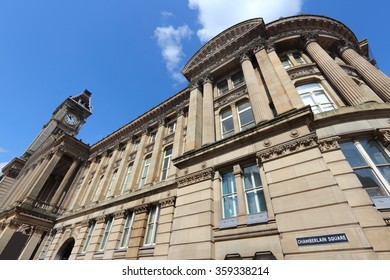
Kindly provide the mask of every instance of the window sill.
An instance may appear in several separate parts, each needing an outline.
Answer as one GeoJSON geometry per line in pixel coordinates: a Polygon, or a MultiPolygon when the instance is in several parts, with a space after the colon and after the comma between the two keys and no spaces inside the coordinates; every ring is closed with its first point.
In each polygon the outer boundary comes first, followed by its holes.
{"type": "Polygon", "coordinates": [[[380,210],[383,209],[390,209],[390,197],[374,197],[372,198],[371,198],[376,208],[380,210]]]}
{"type": "MultiPolygon", "coordinates": [[[[268,223],[269,221],[268,215],[266,211],[264,211],[259,213],[251,214],[246,215],[246,224],[247,226],[260,224],[264,223],[268,223]]],[[[220,222],[219,228],[222,229],[236,228],[239,224],[238,221],[238,217],[232,217],[230,218],[222,219],[220,222]]],[[[241,219],[240,226],[243,221],[241,219]]]]}

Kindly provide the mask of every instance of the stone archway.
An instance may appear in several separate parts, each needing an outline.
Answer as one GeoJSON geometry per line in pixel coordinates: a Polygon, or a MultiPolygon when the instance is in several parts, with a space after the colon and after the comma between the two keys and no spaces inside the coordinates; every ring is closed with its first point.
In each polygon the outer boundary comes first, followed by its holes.
{"type": "Polygon", "coordinates": [[[55,257],[56,260],[68,260],[70,256],[72,251],[75,244],[75,240],[72,236],[71,238],[68,238],[63,244],[58,251],[55,257]]]}

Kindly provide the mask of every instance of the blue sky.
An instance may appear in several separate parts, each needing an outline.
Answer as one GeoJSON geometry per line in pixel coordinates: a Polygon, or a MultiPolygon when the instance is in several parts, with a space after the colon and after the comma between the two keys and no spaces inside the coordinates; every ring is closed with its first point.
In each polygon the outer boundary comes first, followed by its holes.
{"type": "Polygon", "coordinates": [[[390,63],[386,53],[390,42],[388,16],[390,1],[386,0],[369,1],[357,0],[245,0],[238,1],[224,0],[151,0],[140,1],[118,0],[34,0],[0,0],[0,166],[22,154],[51,116],[56,107],[68,96],[75,95],[86,89],[92,92],[93,113],[77,137],[89,144],[93,144],[185,87],[187,83],[180,72],[182,67],[203,44],[214,35],[234,24],[249,18],[263,17],[267,23],[280,17],[303,13],[325,15],[341,21],[349,27],[359,39],[368,38],[372,53],[382,71],[390,76],[390,63]]]}

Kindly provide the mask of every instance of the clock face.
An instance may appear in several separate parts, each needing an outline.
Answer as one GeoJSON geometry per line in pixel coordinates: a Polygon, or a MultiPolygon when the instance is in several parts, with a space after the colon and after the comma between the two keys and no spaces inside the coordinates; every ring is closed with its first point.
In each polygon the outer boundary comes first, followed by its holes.
{"type": "Polygon", "coordinates": [[[65,122],[70,125],[75,125],[79,122],[78,121],[77,117],[72,114],[66,114],[65,117],[65,122]]]}

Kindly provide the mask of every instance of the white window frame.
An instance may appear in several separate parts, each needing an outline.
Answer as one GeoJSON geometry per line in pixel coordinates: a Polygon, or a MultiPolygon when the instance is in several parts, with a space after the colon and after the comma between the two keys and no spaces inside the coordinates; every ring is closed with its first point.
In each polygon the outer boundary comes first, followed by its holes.
{"type": "Polygon", "coordinates": [[[106,223],[105,229],[103,234],[101,242],[99,247],[99,251],[103,251],[105,248],[108,242],[110,234],[113,224],[113,216],[109,217],[106,223]]]}
{"type": "Polygon", "coordinates": [[[222,215],[223,219],[225,219],[237,217],[239,212],[238,207],[238,197],[237,190],[234,173],[231,171],[227,172],[225,172],[221,173],[221,197],[222,197],[221,201],[222,205],[222,215]],[[233,205],[233,209],[231,209],[232,213],[231,215],[227,216],[225,214],[225,202],[224,204],[226,198],[231,198],[233,202],[232,207],[233,205]],[[231,184],[232,184],[229,188],[230,192],[228,193],[224,193],[224,187],[223,189],[224,181],[224,176],[227,176],[225,175],[232,176],[231,184]]]}
{"type": "Polygon", "coordinates": [[[310,105],[314,114],[321,113],[328,111],[331,111],[337,109],[337,107],[335,103],[319,82],[315,81],[315,82],[306,83],[297,85],[296,86],[297,91],[303,103],[305,103],[303,98],[301,96],[309,94],[312,101],[313,101],[314,105],[310,104],[304,104],[306,105],[310,105]],[[317,102],[314,93],[321,91],[322,91],[323,95],[327,98],[329,102],[321,103],[322,102],[317,102]],[[309,85],[313,85],[310,89],[306,90],[299,90],[299,87],[303,86],[307,86],[309,85]],[[325,105],[330,105],[334,108],[329,110],[324,110],[322,106],[327,106],[325,105]],[[314,85],[316,85],[319,87],[314,87],[314,85]]]}
{"type": "Polygon", "coordinates": [[[133,163],[129,163],[127,167],[126,174],[122,187],[122,191],[121,192],[122,194],[126,191],[129,181],[132,171],[133,167],[133,163]]]}
{"type": "Polygon", "coordinates": [[[121,238],[119,245],[119,248],[126,248],[128,247],[128,243],[131,235],[131,232],[134,220],[134,216],[135,216],[134,212],[132,212],[127,214],[123,230],[121,238]]]}
{"type": "Polygon", "coordinates": [[[176,122],[172,122],[168,124],[167,127],[167,134],[171,134],[175,132],[176,130],[176,122]]]}
{"type": "Polygon", "coordinates": [[[222,138],[226,138],[234,134],[235,132],[234,126],[234,122],[232,110],[231,108],[226,108],[220,111],[221,127],[221,132],[222,138]],[[229,131],[224,133],[223,130],[223,123],[224,121],[228,121],[230,118],[233,125],[233,129],[229,131]],[[230,115],[224,118],[222,116],[224,112],[226,112],[229,111],[230,113],[230,115]]]}
{"type": "Polygon", "coordinates": [[[151,155],[149,155],[145,157],[144,162],[144,167],[141,176],[139,186],[139,188],[142,188],[144,185],[149,172],[151,160],[151,155]]]}
{"type": "Polygon", "coordinates": [[[165,180],[168,176],[168,174],[171,163],[172,154],[173,148],[172,146],[169,146],[164,149],[164,154],[162,162],[161,175],[160,181],[161,181],[165,180]],[[167,165],[165,169],[164,166],[166,160],[167,160],[167,165]],[[170,151],[170,154],[167,154],[167,151],[170,151]]]}
{"type": "Polygon", "coordinates": [[[115,187],[116,176],[117,178],[118,169],[115,169],[113,172],[110,182],[109,187],[107,193],[107,197],[111,196],[113,189],[114,185],[115,187]]]}
{"type": "Polygon", "coordinates": [[[89,245],[95,229],[96,223],[96,221],[92,221],[90,225],[89,226],[87,235],[85,240],[84,243],[82,250],[82,253],[85,253],[87,250],[89,245]]]}
{"type": "Polygon", "coordinates": [[[144,246],[152,246],[156,244],[156,240],[160,211],[160,205],[156,205],[151,208],[151,209],[149,213],[147,225],[145,233],[144,244],[144,246]]]}
{"type": "Polygon", "coordinates": [[[246,210],[248,215],[255,214],[263,212],[265,212],[268,210],[262,211],[260,208],[261,204],[257,195],[254,196],[255,200],[256,209],[257,211],[252,213],[250,212],[248,198],[249,193],[256,192],[254,193],[261,192],[262,192],[264,203],[265,208],[267,209],[266,203],[265,202],[263,185],[261,179],[260,174],[260,170],[258,170],[259,172],[259,176],[260,186],[256,186],[255,181],[256,181],[254,177],[252,172],[251,175],[252,188],[246,188],[245,181],[245,169],[254,167],[258,169],[257,165],[247,165],[249,166],[245,166],[241,169],[243,170],[242,179],[242,183],[245,195],[246,210]]]}
{"type": "Polygon", "coordinates": [[[250,101],[248,100],[241,102],[237,104],[237,112],[239,124],[240,130],[241,131],[248,129],[254,126],[255,125],[255,121],[253,112],[250,101]],[[241,123],[241,114],[245,113],[246,112],[250,110],[251,112],[252,120],[253,121],[249,122],[243,126],[241,123]],[[240,111],[238,107],[244,104],[248,104],[249,106],[246,108],[240,111]]]}

